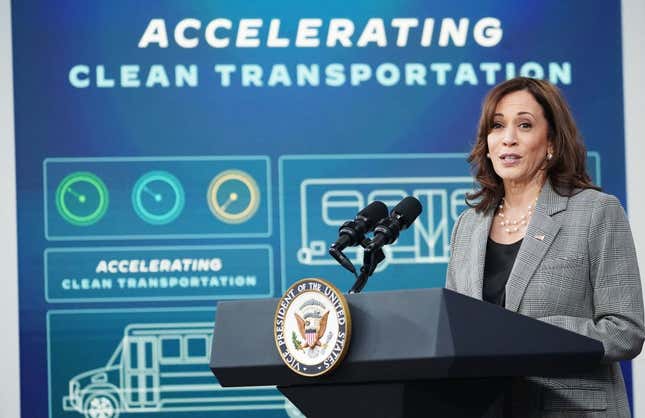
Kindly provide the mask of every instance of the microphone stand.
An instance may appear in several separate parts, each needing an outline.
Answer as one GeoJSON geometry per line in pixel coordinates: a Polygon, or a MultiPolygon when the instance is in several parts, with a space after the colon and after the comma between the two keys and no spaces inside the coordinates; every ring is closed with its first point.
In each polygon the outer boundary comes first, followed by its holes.
{"type": "MultiPolygon", "coordinates": [[[[364,251],[363,264],[360,270],[360,272],[354,284],[348,293],[350,294],[359,293],[363,289],[367,282],[369,277],[373,274],[378,264],[386,258],[382,248],[380,248],[374,252],[370,251],[364,251]]],[[[368,239],[364,239],[361,243],[362,248],[367,248],[372,241],[368,239]]]]}

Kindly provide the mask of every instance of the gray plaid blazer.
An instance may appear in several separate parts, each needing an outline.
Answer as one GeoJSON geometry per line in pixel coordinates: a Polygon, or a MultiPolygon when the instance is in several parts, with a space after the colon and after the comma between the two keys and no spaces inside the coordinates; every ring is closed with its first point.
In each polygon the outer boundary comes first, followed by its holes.
{"type": "MultiPolygon", "coordinates": [[[[506,285],[506,308],[525,315],[601,341],[605,350],[602,362],[592,372],[559,378],[530,377],[516,380],[512,387],[513,417],[630,417],[623,377],[618,361],[633,358],[640,353],[645,337],[641,285],[634,244],[624,211],[616,197],[590,189],[584,190],[570,197],[559,196],[547,181],[544,185],[506,285]]],[[[481,300],[486,247],[493,213],[477,213],[470,208],[460,216],[454,227],[451,240],[451,256],[445,287],[481,300]]]]}

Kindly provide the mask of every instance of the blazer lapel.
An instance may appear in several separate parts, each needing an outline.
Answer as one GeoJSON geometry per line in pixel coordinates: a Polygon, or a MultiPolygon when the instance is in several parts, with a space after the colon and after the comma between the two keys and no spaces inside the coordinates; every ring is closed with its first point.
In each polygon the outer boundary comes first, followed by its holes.
{"type": "Polygon", "coordinates": [[[530,280],[555,238],[561,226],[560,219],[551,216],[567,208],[568,197],[558,195],[552,187],[549,181],[546,181],[543,187],[530,222],[527,228],[526,234],[520,247],[506,286],[506,308],[513,311],[517,311],[528,284],[530,280]]]}
{"type": "Polygon", "coordinates": [[[472,254],[471,259],[476,261],[473,272],[474,276],[471,281],[473,284],[472,292],[470,296],[482,300],[483,296],[483,277],[485,261],[487,243],[492,221],[493,220],[494,210],[491,210],[486,213],[481,214],[482,218],[480,222],[478,222],[476,227],[472,234],[472,254]]]}

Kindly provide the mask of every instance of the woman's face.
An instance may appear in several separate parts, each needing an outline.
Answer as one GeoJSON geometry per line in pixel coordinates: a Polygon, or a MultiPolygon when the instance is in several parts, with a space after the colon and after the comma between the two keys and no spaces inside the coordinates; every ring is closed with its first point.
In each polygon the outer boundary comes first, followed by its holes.
{"type": "Polygon", "coordinates": [[[496,106],[494,114],[492,128],[487,137],[487,141],[490,158],[495,172],[503,179],[505,185],[513,185],[526,184],[543,178],[540,170],[544,164],[548,153],[552,153],[552,146],[547,138],[548,130],[548,123],[544,116],[542,108],[528,91],[523,90],[510,93],[503,97],[496,106]]]}

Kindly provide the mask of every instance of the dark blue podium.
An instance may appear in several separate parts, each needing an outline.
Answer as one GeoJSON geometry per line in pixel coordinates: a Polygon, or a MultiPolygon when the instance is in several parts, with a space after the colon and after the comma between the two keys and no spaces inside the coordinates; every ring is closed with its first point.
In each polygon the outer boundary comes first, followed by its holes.
{"type": "Polygon", "coordinates": [[[583,371],[594,367],[601,359],[603,348],[600,342],[472,298],[444,289],[420,289],[416,290],[363,293],[346,295],[352,318],[352,335],[348,354],[339,367],[330,374],[315,378],[304,377],[294,373],[284,365],[275,347],[272,322],[278,299],[219,302],[211,356],[210,367],[222,386],[242,386],[275,385],[309,418],[326,417],[483,417],[489,413],[513,376],[555,376],[583,371]]]}

